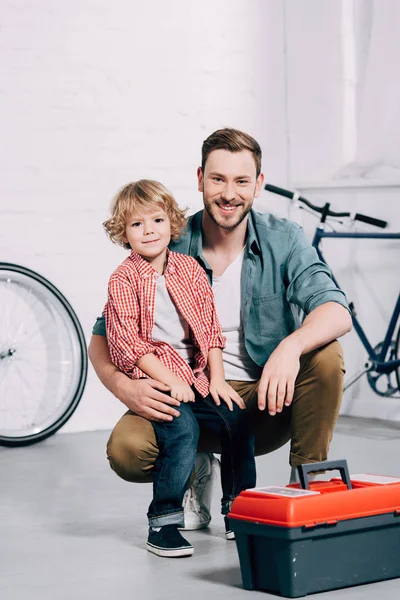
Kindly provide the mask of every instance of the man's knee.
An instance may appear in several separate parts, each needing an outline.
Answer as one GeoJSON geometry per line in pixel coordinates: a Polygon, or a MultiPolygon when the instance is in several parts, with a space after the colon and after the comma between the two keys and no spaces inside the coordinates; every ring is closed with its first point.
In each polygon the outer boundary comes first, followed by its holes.
{"type": "Polygon", "coordinates": [[[323,347],[316,350],[305,356],[296,385],[295,393],[292,410],[291,435],[291,457],[290,461],[292,466],[308,462],[318,462],[326,460],[335,425],[338,417],[342,398],[343,388],[344,367],[342,350],[339,342],[335,340],[323,347]]]}
{"type": "Polygon", "coordinates": [[[152,481],[152,472],[158,453],[158,449],[155,434],[152,424],[147,420],[127,412],[119,421],[112,432],[107,444],[107,457],[111,467],[119,477],[129,482],[144,483],[152,481]]]}
{"type": "Polygon", "coordinates": [[[342,349],[340,343],[336,340],[302,357],[300,371],[296,383],[293,404],[293,417],[297,426],[302,422],[310,421],[314,423],[323,423],[332,428],[336,422],[339,413],[343,392],[344,366],[342,349]]]}
{"type": "Polygon", "coordinates": [[[308,361],[308,369],[312,370],[319,383],[324,387],[333,385],[342,387],[344,374],[345,372],[342,347],[338,341],[334,340],[328,344],[316,350],[310,354],[308,361]]]}

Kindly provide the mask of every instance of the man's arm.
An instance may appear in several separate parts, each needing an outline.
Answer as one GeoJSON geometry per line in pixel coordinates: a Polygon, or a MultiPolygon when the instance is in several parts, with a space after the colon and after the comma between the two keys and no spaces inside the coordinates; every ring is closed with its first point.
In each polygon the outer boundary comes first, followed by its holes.
{"type": "Polygon", "coordinates": [[[288,406],[292,403],[295,383],[299,370],[301,356],[332,341],[350,331],[352,327],[351,317],[347,309],[339,303],[333,302],[327,302],[317,307],[308,314],[300,328],[282,341],[271,355],[264,367],[258,391],[258,406],[260,410],[264,410],[268,402],[268,411],[272,415],[282,411],[283,405],[288,406]]]}
{"type": "Polygon", "coordinates": [[[179,412],[172,407],[179,406],[180,402],[163,393],[169,391],[169,387],[158,381],[150,379],[131,380],[128,376],[123,373],[112,363],[106,337],[102,335],[92,335],[88,351],[90,360],[98,377],[104,386],[128,408],[136,414],[152,421],[170,421],[174,417],[179,416],[179,412]]]}
{"type": "Polygon", "coordinates": [[[307,315],[301,327],[282,341],[271,355],[264,367],[258,391],[258,406],[263,411],[268,403],[268,411],[272,415],[282,411],[283,405],[290,405],[293,398],[295,381],[299,371],[301,356],[332,341],[350,331],[352,323],[345,294],[335,285],[329,267],[320,260],[315,249],[308,241],[301,227],[292,223],[288,244],[288,253],[285,266],[286,296],[289,302],[300,307],[307,315]]]}

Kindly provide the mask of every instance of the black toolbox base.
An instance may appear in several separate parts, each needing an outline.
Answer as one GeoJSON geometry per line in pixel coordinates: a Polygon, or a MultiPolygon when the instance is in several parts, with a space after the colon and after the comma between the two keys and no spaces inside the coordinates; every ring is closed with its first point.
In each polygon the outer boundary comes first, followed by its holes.
{"type": "Polygon", "coordinates": [[[288,597],[299,597],[312,593],[330,590],[400,577],[400,516],[396,514],[387,514],[338,522],[333,525],[318,526],[312,529],[306,528],[286,528],[230,519],[231,526],[235,533],[240,562],[244,589],[252,590],[262,590],[288,597]]]}

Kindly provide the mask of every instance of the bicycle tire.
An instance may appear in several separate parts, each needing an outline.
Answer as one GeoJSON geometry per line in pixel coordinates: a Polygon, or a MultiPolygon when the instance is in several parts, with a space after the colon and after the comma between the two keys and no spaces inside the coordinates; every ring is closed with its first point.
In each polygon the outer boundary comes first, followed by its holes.
{"type": "MultiPolygon", "coordinates": [[[[44,277],[34,271],[23,266],[11,263],[0,262],[0,275],[6,271],[34,281],[37,289],[47,295],[52,301],[55,299],[53,307],[58,310],[61,318],[65,319],[66,332],[73,334],[79,359],[74,366],[76,370],[76,384],[70,397],[65,401],[60,413],[51,423],[47,423],[43,428],[28,434],[18,435],[14,432],[11,436],[0,431],[0,445],[13,447],[33,444],[41,441],[56,433],[70,418],[78,406],[83,394],[86,384],[88,368],[88,358],[86,342],[82,327],[78,318],[70,303],[54,284],[44,277]]],[[[0,397],[0,410],[2,401],[0,397]]]]}

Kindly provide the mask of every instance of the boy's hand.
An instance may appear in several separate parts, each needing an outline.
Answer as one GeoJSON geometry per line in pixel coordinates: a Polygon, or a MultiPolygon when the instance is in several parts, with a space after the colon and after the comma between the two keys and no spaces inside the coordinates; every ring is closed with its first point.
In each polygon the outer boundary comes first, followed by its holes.
{"type": "Polygon", "coordinates": [[[230,411],[233,411],[233,406],[232,402],[236,403],[241,409],[245,409],[245,405],[243,400],[231,386],[224,380],[220,380],[212,379],[210,382],[209,392],[213,399],[216,405],[220,405],[220,399],[222,399],[227,405],[230,411]]]}
{"type": "Polygon", "coordinates": [[[189,385],[185,382],[177,378],[175,380],[168,383],[170,389],[170,393],[171,397],[175,399],[185,403],[190,402],[195,402],[195,395],[193,391],[189,385]]]}

